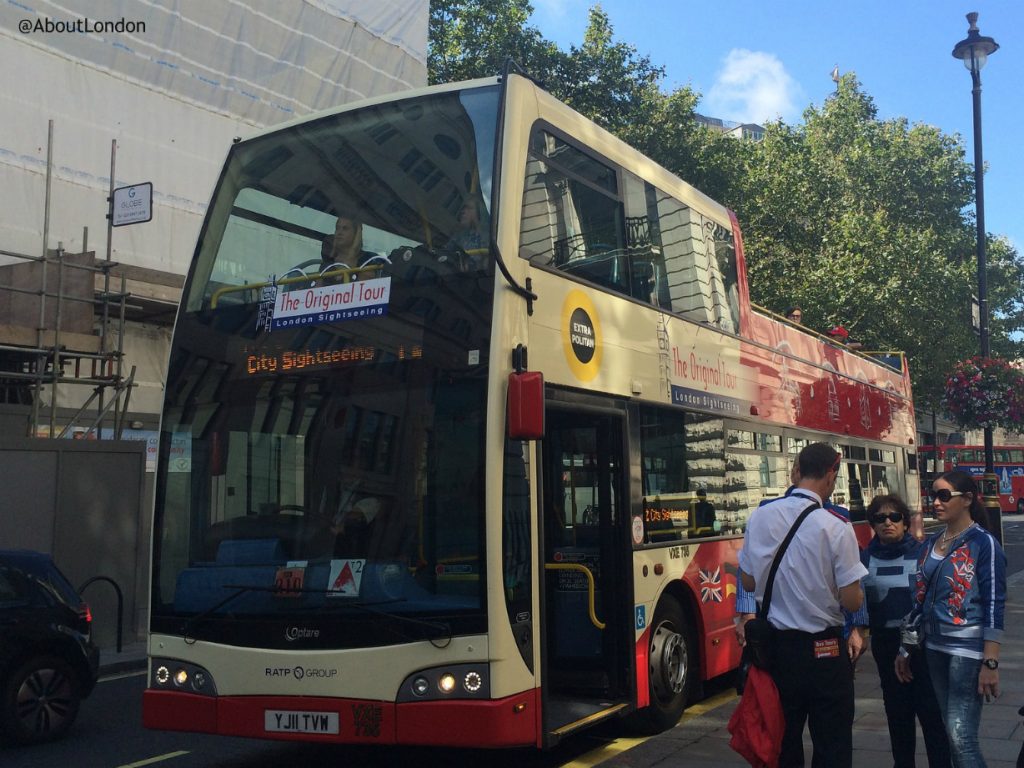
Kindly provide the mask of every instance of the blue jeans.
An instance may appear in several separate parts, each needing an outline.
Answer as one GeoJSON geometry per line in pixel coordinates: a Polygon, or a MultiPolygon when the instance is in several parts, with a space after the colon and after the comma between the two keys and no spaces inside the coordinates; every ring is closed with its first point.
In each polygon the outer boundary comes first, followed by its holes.
{"type": "Polygon", "coordinates": [[[949,738],[953,764],[957,768],[987,768],[981,752],[978,737],[983,697],[977,691],[981,660],[956,656],[926,648],[926,656],[933,685],[949,738]]]}

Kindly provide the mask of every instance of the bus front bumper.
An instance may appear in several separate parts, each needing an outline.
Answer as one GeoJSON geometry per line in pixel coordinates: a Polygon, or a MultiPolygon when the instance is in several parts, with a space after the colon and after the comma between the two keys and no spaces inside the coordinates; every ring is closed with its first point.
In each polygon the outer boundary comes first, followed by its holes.
{"type": "Polygon", "coordinates": [[[248,696],[206,696],[181,692],[147,689],[143,697],[143,723],[146,728],[255,738],[357,744],[399,744],[468,747],[532,746],[538,744],[537,719],[538,692],[531,691],[496,701],[463,700],[396,703],[366,700],[313,697],[248,696]]]}

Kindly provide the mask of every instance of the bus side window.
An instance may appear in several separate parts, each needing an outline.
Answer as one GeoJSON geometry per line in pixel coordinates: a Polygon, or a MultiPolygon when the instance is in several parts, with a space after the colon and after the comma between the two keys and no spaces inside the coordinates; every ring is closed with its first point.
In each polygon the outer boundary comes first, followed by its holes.
{"type": "Polygon", "coordinates": [[[628,294],[630,290],[630,268],[624,247],[623,216],[616,171],[549,132],[539,130],[532,135],[526,169],[521,224],[521,253],[534,263],[553,266],[613,291],[628,294]]]}
{"type": "Polygon", "coordinates": [[[698,322],[702,322],[735,333],[739,328],[738,277],[731,232],[696,210],[657,189],[656,211],[661,250],[663,254],[667,286],[672,311],[698,322]]]}
{"type": "Polygon", "coordinates": [[[654,187],[624,169],[622,173],[623,180],[625,215],[625,238],[630,274],[629,292],[633,298],[666,309],[672,309],[664,258],[661,246],[661,236],[658,219],[657,193],[654,187]]]}

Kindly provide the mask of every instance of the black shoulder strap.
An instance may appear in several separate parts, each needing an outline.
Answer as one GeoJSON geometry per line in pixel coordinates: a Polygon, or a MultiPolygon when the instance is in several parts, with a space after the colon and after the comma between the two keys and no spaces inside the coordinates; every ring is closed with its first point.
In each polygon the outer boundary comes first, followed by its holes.
{"type": "Polygon", "coordinates": [[[791,528],[777,551],[770,570],[760,610],[761,616],[767,620],[774,582],[782,558],[800,526],[812,511],[821,507],[818,502],[813,502],[803,510],[791,528]]]}

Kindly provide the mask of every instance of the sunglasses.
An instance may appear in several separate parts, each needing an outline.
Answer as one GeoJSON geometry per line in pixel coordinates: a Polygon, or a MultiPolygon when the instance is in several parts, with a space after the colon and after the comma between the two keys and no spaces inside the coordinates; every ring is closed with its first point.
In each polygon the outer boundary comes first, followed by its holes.
{"type": "Polygon", "coordinates": [[[871,525],[878,525],[882,524],[887,520],[892,523],[895,524],[899,523],[903,521],[903,517],[902,513],[894,511],[894,512],[874,514],[871,518],[871,525]]]}
{"type": "Polygon", "coordinates": [[[951,491],[947,489],[932,490],[932,498],[946,504],[954,497],[964,495],[964,492],[956,491],[951,491]]]}

